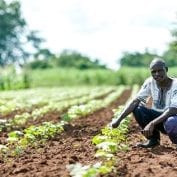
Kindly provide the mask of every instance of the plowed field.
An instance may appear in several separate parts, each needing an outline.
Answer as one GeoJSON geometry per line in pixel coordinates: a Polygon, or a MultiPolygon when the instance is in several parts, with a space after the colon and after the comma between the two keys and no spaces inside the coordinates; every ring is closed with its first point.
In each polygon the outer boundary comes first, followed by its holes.
{"type": "MultiPolygon", "coordinates": [[[[25,150],[25,152],[18,157],[10,159],[7,161],[0,161],[0,176],[3,177],[64,177],[69,177],[69,173],[66,168],[66,165],[78,162],[85,164],[92,164],[98,161],[94,156],[96,148],[91,142],[92,137],[98,134],[102,128],[110,122],[113,115],[112,109],[124,104],[131,94],[129,90],[124,92],[119,99],[106,108],[99,110],[88,116],[75,120],[65,127],[65,131],[62,133],[38,148],[29,148],[25,150]]],[[[115,172],[104,176],[116,177],[120,176],[133,177],[147,177],[151,176],[156,177],[173,177],[177,176],[177,151],[174,145],[172,145],[167,136],[163,135],[162,138],[161,145],[151,149],[136,148],[134,145],[143,138],[136,123],[132,116],[132,121],[128,135],[128,140],[130,148],[129,152],[119,152],[116,154],[117,162],[116,166],[117,172],[115,172]]],[[[50,118],[55,120],[59,117],[54,113],[45,118],[48,120],[50,118]]],[[[4,139],[2,135],[1,140],[4,139]]]]}

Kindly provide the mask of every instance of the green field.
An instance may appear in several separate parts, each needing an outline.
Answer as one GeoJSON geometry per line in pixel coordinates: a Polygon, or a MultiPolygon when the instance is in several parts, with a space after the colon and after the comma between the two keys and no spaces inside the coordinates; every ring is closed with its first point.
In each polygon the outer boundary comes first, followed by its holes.
{"type": "MultiPolygon", "coordinates": [[[[67,86],[88,85],[95,85],[93,86],[100,85],[127,85],[142,84],[145,79],[150,76],[150,71],[146,68],[131,68],[125,67],[116,71],[100,69],[94,70],[88,70],[64,69],[60,68],[43,70],[33,70],[29,75],[31,79],[31,87],[46,86],[67,86]]],[[[177,69],[175,68],[170,68],[169,71],[170,76],[177,76],[177,69]]]]}
{"type": "MultiPolygon", "coordinates": [[[[5,70],[5,71],[1,70],[0,85],[0,90],[8,90],[28,88],[45,87],[68,86],[100,86],[107,85],[111,86],[126,85],[132,85],[136,84],[141,85],[146,78],[150,76],[150,71],[146,68],[133,68],[123,67],[117,71],[102,69],[98,69],[80,70],[72,68],[68,69],[58,68],[45,69],[27,70],[23,71],[21,74],[17,74],[13,71],[9,70],[9,71],[5,70]]],[[[169,75],[173,77],[177,76],[177,68],[169,68],[169,75]]]]}

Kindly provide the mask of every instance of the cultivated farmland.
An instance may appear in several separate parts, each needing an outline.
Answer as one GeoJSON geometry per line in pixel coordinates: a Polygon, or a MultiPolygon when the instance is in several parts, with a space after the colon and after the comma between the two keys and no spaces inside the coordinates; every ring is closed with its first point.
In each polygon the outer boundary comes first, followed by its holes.
{"type": "Polygon", "coordinates": [[[168,138],[163,137],[161,146],[151,149],[145,150],[134,147],[135,143],[143,138],[139,129],[131,117],[127,117],[118,129],[112,129],[107,125],[118,115],[125,104],[138,90],[137,85],[131,88],[123,86],[115,87],[84,87],[44,88],[16,91],[9,91],[1,92],[0,97],[0,137],[0,176],[28,177],[32,176],[36,177],[59,176],[63,177],[70,176],[80,177],[107,176],[166,176],[167,173],[170,176],[177,176],[177,153],[174,146],[170,144],[168,138]]]}

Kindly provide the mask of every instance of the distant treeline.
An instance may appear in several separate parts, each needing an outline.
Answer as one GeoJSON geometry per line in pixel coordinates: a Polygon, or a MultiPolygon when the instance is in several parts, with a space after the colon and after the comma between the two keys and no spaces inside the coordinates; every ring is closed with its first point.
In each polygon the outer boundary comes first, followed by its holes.
{"type": "Polygon", "coordinates": [[[60,67],[65,68],[74,68],[82,70],[87,69],[106,69],[106,65],[101,64],[98,59],[92,59],[76,51],[68,50],[63,50],[60,55],[56,55],[52,54],[46,49],[45,50],[39,51],[40,52],[36,55],[35,56],[35,60],[30,62],[26,63],[25,67],[33,69],[43,69],[60,67]]]}
{"type": "Polygon", "coordinates": [[[171,47],[167,51],[166,50],[162,56],[158,56],[157,54],[149,52],[150,51],[141,52],[143,53],[137,52],[131,52],[133,53],[128,52],[124,52],[121,58],[120,59],[120,64],[121,66],[138,67],[148,67],[153,58],[160,58],[164,59],[167,65],[167,66],[172,67],[177,66],[177,46],[176,49],[171,47]]]}
{"type": "MultiPolygon", "coordinates": [[[[107,69],[106,65],[100,63],[98,59],[94,60],[78,52],[69,50],[65,50],[59,55],[44,55],[44,53],[36,56],[35,60],[30,62],[26,63],[25,67],[32,69],[43,69],[59,67],[66,68],[74,68],[82,70],[89,69],[107,69]]],[[[124,52],[119,62],[118,62],[121,67],[149,67],[150,62],[155,58],[161,58],[165,60],[167,65],[167,66],[172,67],[177,66],[177,51],[176,49],[175,53],[173,49],[166,51],[163,56],[158,56],[157,54],[146,51],[141,53],[139,52],[129,53],[131,52],[124,52]]]]}

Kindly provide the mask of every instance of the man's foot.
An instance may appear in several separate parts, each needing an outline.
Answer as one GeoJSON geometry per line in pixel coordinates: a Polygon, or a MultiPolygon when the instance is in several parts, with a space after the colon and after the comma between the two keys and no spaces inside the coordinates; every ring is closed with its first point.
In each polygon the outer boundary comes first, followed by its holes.
{"type": "Polygon", "coordinates": [[[156,139],[151,139],[146,142],[144,143],[139,143],[135,146],[145,148],[150,148],[160,145],[160,141],[156,139]]]}

